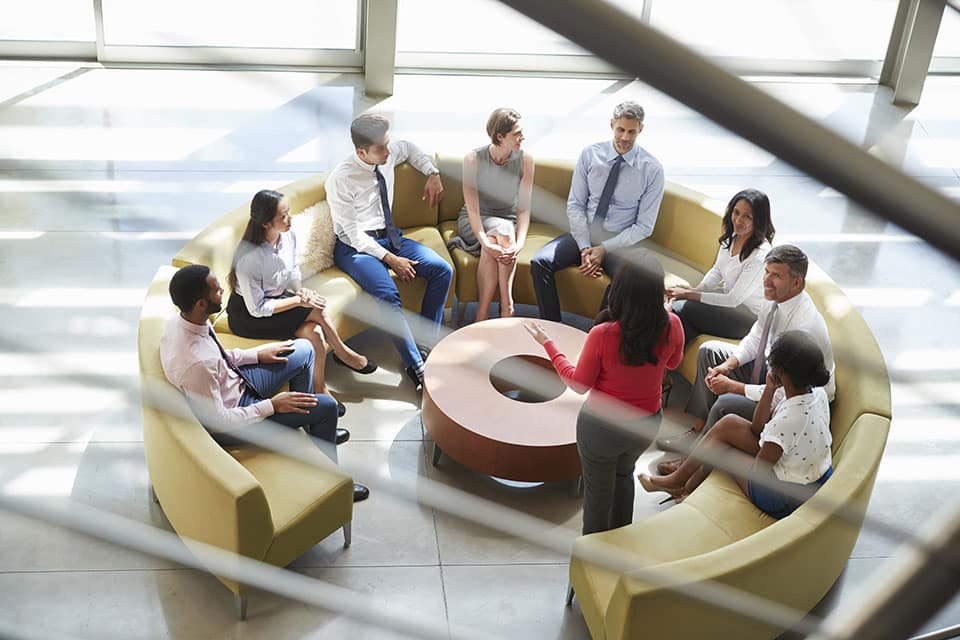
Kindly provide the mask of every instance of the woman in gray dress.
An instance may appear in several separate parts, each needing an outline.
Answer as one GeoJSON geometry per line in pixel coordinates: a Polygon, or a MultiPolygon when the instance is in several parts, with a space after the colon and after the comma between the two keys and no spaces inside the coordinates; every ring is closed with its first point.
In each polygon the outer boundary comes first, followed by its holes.
{"type": "Polygon", "coordinates": [[[458,236],[452,239],[449,246],[462,249],[480,257],[477,273],[479,296],[476,321],[488,319],[490,304],[499,285],[501,317],[511,317],[514,313],[512,290],[517,256],[525,242],[530,220],[530,207],[534,170],[534,158],[521,150],[523,135],[519,114],[514,109],[498,108],[489,116],[486,128],[491,142],[467,154],[463,163],[463,191],[465,204],[458,217],[458,236]]]}

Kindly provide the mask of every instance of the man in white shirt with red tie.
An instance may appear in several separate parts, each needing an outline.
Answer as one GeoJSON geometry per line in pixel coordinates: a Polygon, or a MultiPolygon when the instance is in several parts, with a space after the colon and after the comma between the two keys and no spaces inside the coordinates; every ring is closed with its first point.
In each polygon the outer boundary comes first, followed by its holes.
{"type": "MultiPolygon", "coordinates": [[[[750,331],[738,345],[717,341],[706,341],[698,350],[697,375],[685,411],[696,418],[694,426],[686,432],[670,439],[658,441],[659,448],[684,453],[690,450],[697,439],[723,416],[731,412],[751,420],[758,400],[763,392],[766,369],[766,359],[776,338],[787,331],[802,331],[808,334],[821,349],[831,379],[824,388],[831,403],[835,393],[834,364],[831,344],[824,319],[804,289],[808,260],[803,251],[792,245],[779,245],[772,248],[765,258],[763,288],[766,301],[750,331]]],[[[658,471],[670,473],[672,463],[660,463],[658,471]]]]}
{"type": "MultiPolygon", "coordinates": [[[[163,371],[168,380],[184,394],[193,412],[201,423],[222,446],[245,443],[244,433],[266,419],[291,428],[304,427],[312,436],[336,444],[347,442],[350,433],[337,427],[338,414],[336,401],[328,395],[312,393],[314,351],[309,341],[301,339],[270,343],[257,349],[224,349],[208,318],[221,310],[223,290],[216,275],[203,265],[190,265],[177,271],[171,279],[169,289],[172,301],[182,311],[170,320],[160,342],[160,355],[163,371]],[[291,391],[278,392],[288,382],[291,391]]],[[[354,484],[354,501],[364,500],[370,494],[366,486],[354,484]]]]}
{"type": "Polygon", "coordinates": [[[403,314],[399,292],[387,269],[392,269],[399,279],[405,282],[420,277],[428,281],[419,314],[427,320],[428,334],[420,337],[423,343],[436,338],[453,275],[450,263],[428,247],[404,237],[393,219],[392,205],[395,165],[406,162],[428,177],[423,195],[434,207],[442,196],[443,188],[438,171],[427,154],[408,141],[391,141],[389,135],[390,123],[384,116],[364,113],[352,122],[350,131],[355,152],[332,171],[324,185],[337,237],[334,252],[334,263],[357,282],[361,288],[381,303],[383,328],[391,334],[408,376],[419,389],[423,380],[423,355],[403,314]]]}

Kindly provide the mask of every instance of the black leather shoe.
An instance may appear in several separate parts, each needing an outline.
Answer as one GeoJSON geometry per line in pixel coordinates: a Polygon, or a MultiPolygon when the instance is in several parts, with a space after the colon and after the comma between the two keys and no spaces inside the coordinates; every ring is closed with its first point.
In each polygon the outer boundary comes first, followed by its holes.
{"type": "Polygon", "coordinates": [[[346,408],[345,406],[342,402],[338,401],[337,402],[338,417],[342,418],[346,413],[346,408]]]}
{"type": "Polygon", "coordinates": [[[336,433],[335,442],[337,446],[346,442],[350,439],[350,433],[348,429],[342,428],[336,428],[336,433]]]}
{"type": "Polygon", "coordinates": [[[414,384],[417,389],[421,388],[423,384],[423,378],[419,375],[417,373],[413,367],[408,367],[404,369],[407,376],[414,384]]]}
{"type": "Polygon", "coordinates": [[[405,369],[406,376],[413,382],[417,396],[418,405],[422,405],[423,385],[423,379],[415,371],[412,366],[405,369]]]}
{"type": "Polygon", "coordinates": [[[358,483],[354,483],[354,490],[353,499],[354,503],[363,501],[368,498],[370,493],[369,488],[362,484],[358,483]]]}

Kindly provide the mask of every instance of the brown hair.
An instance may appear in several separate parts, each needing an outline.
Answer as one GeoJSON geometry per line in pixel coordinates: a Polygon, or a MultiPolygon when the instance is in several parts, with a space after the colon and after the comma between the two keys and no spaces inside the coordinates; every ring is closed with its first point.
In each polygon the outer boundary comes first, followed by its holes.
{"type": "Polygon", "coordinates": [[[488,119],[486,126],[486,131],[495,147],[501,144],[498,136],[506,136],[521,118],[520,114],[512,108],[498,108],[492,112],[488,119]]]}
{"type": "Polygon", "coordinates": [[[352,121],[350,129],[351,138],[355,148],[360,149],[367,149],[372,145],[381,141],[386,134],[390,127],[390,122],[386,117],[376,114],[363,114],[352,121]]]}

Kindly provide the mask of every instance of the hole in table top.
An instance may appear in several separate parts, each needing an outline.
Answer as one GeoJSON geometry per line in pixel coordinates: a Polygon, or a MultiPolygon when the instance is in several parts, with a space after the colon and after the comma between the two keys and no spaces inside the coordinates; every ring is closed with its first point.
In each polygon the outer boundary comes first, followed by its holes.
{"type": "Polygon", "coordinates": [[[566,388],[549,360],[543,357],[527,355],[517,355],[502,359],[491,368],[489,376],[492,385],[500,393],[506,397],[519,402],[538,403],[550,401],[560,396],[566,388]]]}

